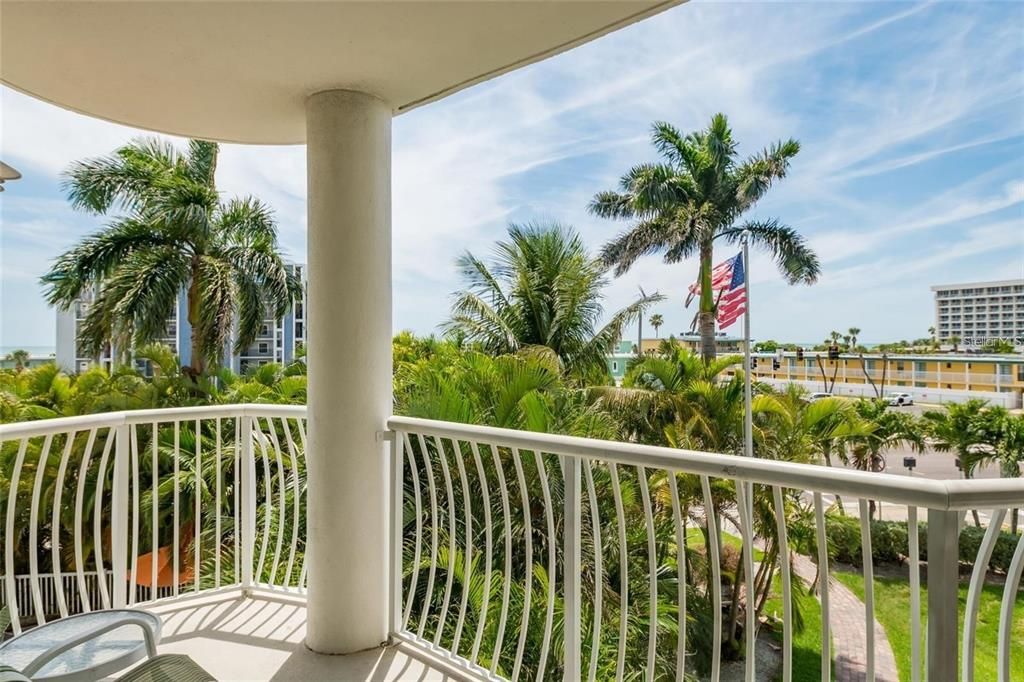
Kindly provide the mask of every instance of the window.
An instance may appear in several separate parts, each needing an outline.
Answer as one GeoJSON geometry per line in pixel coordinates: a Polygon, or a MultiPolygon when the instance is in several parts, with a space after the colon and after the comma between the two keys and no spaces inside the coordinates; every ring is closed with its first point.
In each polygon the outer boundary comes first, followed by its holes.
{"type": "Polygon", "coordinates": [[[304,326],[302,322],[296,322],[295,327],[295,334],[297,338],[304,338],[304,326]]]}
{"type": "Polygon", "coordinates": [[[264,324],[261,327],[260,334],[261,336],[265,336],[269,335],[269,329],[268,325],[264,324]]]}
{"type": "Polygon", "coordinates": [[[612,364],[612,370],[613,372],[617,372],[618,370],[618,365],[617,361],[613,361],[612,364]]]}
{"type": "Polygon", "coordinates": [[[262,354],[266,353],[269,351],[269,347],[268,343],[264,342],[262,342],[258,344],[258,352],[262,354]]]}

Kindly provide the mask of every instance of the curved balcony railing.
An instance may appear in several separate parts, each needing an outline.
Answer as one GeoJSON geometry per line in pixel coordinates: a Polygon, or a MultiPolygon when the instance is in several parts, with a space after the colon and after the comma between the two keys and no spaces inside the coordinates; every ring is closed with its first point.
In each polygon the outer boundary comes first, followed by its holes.
{"type": "Polygon", "coordinates": [[[27,625],[98,608],[112,608],[217,589],[258,586],[273,590],[303,591],[305,583],[305,407],[241,405],[120,412],[0,425],[0,510],[3,514],[3,603],[10,605],[15,634],[27,625]]]}
{"type": "MultiPolygon", "coordinates": [[[[916,679],[947,679],[934,671],[960,670],[964,680],[972,680],[982,586],[999,531],[1011,507],[1024,506],[1024,480],[940,481],[392,416],[387,425],[391,435],[392,635],[477,678],[597,680],[643,673],[646,679],[683,679],[703,655],[710,679],[718,679],[727,635],[722,627],[736,610],[740,645],[751,652],[761,624],[748,604],[778,580],[783,679],[792,679],[796,618],[791,605],[801,582],[789,558],[798,545],[809,549],[824,577],[831,573],[826,509],[839,501],[859,522],[864,578],[863,622],[867,643],[860,655],[868,680],[876,668],[871,503],[903,506],[908,519],[910,667],[916,679]],[[974,561],[963,622],[958,621],[959,530],[966,510],[984,509],[990,522],[974,561]],[[708,622],[709,641],[700,641],[693,624],[708,622]]],[[[305,560],[305,407],[238,405],[113,413],[0,426],[0,501],[4,603],[11,605],[15,631],[74,613],[241,587],[303,593],[308,569],[305,560]]],[[[1013,610],[1024,567],[1024,539],[1018,539],[1009,565],[999,612],[998,679],[1011,680],[1013,610]]],[[[819,580],[821,678],[830,679],[837,642],[828,580],[819,580]]],[[[747,680],[755,676],[755,656],[745,656],[747,680]]]]}

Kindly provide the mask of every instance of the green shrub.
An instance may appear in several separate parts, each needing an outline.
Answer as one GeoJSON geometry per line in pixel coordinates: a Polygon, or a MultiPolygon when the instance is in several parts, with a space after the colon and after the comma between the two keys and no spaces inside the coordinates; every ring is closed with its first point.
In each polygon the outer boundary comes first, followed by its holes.
{"type": "MultiPolygon", "coordinates": [[[[853,516],[828,515],[826,519],[826,530],[829,548],[829,556],[832,561],[858,566],[863,565],[860,520],[853,516]]],[[[908,523],[900,521],[871,521],[871,544],[873,563],[879,564],[904,562],[909,555],[908,523]]],[[[989,568],[1003,572],[1007,571],[1020,536],[1002,530],[993,550],[989,563],[989,568]]],[[[973,564],[978,554],[986,529],[966,524],[961,532],[959,540],[959,560],[967,564],[973,564]]],[[[816,559],[817,553],[815,536],[811,534],[806,541],[796,543],[793,548],[816,559]]],[[[919,523],[918,540],[920,561],[927,561],[927,523],[919,523]]]]}

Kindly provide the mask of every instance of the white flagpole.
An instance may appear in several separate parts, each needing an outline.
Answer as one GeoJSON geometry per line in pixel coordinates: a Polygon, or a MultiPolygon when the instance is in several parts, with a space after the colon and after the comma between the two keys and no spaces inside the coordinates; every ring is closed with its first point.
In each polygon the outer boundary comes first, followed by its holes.
{"type": "Polygon", "coordinates": [[[744,370],[745,443],[744,455],[753,457],[752,406],[750,330],[750,313],[751,307],[750,292],[749,241],[749,231],[744,231],[741,237],[744,274],[744,283],[746,303],[746,309],[744,315],[744,355],[745,359],[744,370]]]}

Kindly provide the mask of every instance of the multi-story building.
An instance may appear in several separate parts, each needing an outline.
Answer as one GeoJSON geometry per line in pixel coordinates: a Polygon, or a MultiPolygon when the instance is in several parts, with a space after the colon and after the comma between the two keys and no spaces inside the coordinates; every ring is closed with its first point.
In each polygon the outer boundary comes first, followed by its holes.
{"type": "Polygon", "coordinates": [[[988,341],[995,339],[1004,339],[1019,347],[1024,345],[1024,279],[1001,281],[931,286],[935,296],[935,327],[938,340],[943,343],[951,343],[956,339],[960,345],[967,347],[981,347],[988,341]]]}
{"type": "Polygon", "coordinates": [[[926,355],[840,354],[837,359],[829,359],[827,353],[805,352],[802,359],[793,351],[774,353],[752,353],[752,374],[756,380],[776,384],[797,383],[812,391],[825,391],[836,395],[869,396],[897,391],[909,393],[920,402],[957,402],[971,398],[982,398],[1006,407],[1021,407],[1024,394],[1024,355],[926,355]]]}
{"type": "MultiPolygon", "coordinates": [[[[252,344],[239,353],[233,352],[238,332],[233,331],[225,350],[223,364],[237,373],[244,373],[252,367],[273,362],[285,364],[295,360],[297,350],[305,344],[308,332],[305,315],[306,307],[305,292],[301,300],[296,300],[283,318],[276,320],[269,315],[263,322],[260,332],[252,344]]],[[[79,372],[93,365],[110,366],[124,353],[112,345],[97,356],[88,355],[79,342],[79,330],[98,291],[93,290],[85,293],[67,310],[57,310],[57,332],[56,359],[58,366],[69,372],[79,372]]],[[[191,363],[191,327],[187,318],[187,291],[183,289],[179,294],[175,308],[167,319],[165,335],[155,340],[167,346],[176,354],[183,365],[191,363]]],[[[152,372],[148,361],[134,358],[130,350],[128,354],[137,369],[148,375],[152,372]]],[[[288,264],[303,283],[304,292],[306,279],[305,268],[302,264],[288,264]]]]}

